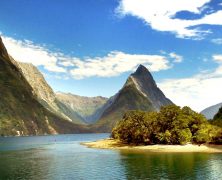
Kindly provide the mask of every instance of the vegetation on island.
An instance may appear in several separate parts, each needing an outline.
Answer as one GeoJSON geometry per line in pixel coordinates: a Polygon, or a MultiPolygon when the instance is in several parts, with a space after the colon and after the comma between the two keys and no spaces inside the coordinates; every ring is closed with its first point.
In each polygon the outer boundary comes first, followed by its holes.
{"type": "Polygon", "coordinates": [[[218,112],[214,117],[212,121],[211,119],[211,124],[213,124],[222,128],[222,107],[221,107],[218,112]]]}
{"type": "Polygon", "coordinates": [[[182,144],[191,143],[198,144],[207,143],[222,144],[222,127],[218,126],[220,120],[210,121],[212,122],[207,121],[204,116],[192,110],[191,108],[187,107],[180,108],[179,106],[173,105],[161,107],[159,112],[130,111],[128,111],[123,117],[116,125],[113,129],[111,136],[115,139],[117,139],[125,143],[138,145],[141,144],[149,145],[152,144],[182,144]]]}

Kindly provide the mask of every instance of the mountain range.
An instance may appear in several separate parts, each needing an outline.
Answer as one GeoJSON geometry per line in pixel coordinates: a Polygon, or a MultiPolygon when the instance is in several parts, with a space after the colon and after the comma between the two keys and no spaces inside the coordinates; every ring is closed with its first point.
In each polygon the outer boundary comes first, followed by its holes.
{"type": "Polygon", "coordinates": [[[91,124],[93,123],[99,118],[97,113],[100,108],[107,102],[108,98],[103,97],[99,96],[95,97],[87,97],[75,95],[70,93],[65,93],[60,92],[56,93],[56,98],[68,108],[72,111],[78,114],[83,122],[87,124],[91,124]]]}
{"type": "Polygon", "coordinates": [[[140,65],[135,72],[130,75],[121,89],[113,96],[109,98],[101,97],[85,97],[61,92],[55,93],[51,87],[48,84],[39,70],[31,64],[23,63],[15,61],[7,52],[2,41],[1,42],[1,72],[0,90],[1,96],[0,111],[1,115],[0,120],[0,133],[4,135],[18,135],[68,133],[91,132],[110,132],[112,128],[122,117],[124,113],[130,110],[159,111],[162,106],[173,104],[172,101],[165,97],[164,93],[158,88],[151,74],[145,66],[140,65]]]}
{"type": "Polygon", "coordinates": [[[124,113],[129,110],[134,110],[155,111],[159,111],[162,106],[173,104],[173,102],[167,98],[165,96],[161,90],[157,86],[151,74],[145,66],[141,65],[137,68],[135,73],[131,74],[128,78],[126,82],[120,91],[108,100],[104,107],[100,117],[93,127],[96,131],[103,132],[109,132],[116,123],[117,121],[121,119],[124,113]]]}
{"type": "Polygon", "coordinates": [[[92,98],[79,96],[70,94],[71,93],[64,93],[60,92],[56,94],[48,84],[41,73],[34,65],[30,64],[13,61],[14,64],[21,69],[22,72],[26,79],[29,83],[33,89],[33,93],[37,96],[38,101],[46,108],[50,111],[62,117],[67,120],[71,121],[77,124],[83,124],[92,123],[93,121],[94,112],[106,102],[107,98],[101,97],[94,97],[92,98]]]}
{"type": "Polygon", "coordinates": [[[37,99],[35,90],[29,83],[23,73],[19,67],[15,65],[14,60],[9,55],[0,37],[0,134],[5,136],[6,135],[35,135],[46,134],[69,133],[78,133],[87,131],[87,127],[73,123],[51,112],[43,106],[37,99]]]}

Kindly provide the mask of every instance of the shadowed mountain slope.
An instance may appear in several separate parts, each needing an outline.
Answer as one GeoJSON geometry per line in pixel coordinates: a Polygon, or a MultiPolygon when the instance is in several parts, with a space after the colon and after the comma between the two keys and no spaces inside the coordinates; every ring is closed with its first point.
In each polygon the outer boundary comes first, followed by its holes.
{"type": "Polygon", "coordinates": [[[136,72],[130,75],[122,89],[105,104],[100,118],[93,127],[97,131],[106,132],[110,132],[112,128],[116,123],[117,121],[121,119],[124,113],[129,110],[133,110],[154,111],[158,111],[163,106],[173,104],[168,98],[166,98],[162,91],[158,88],[151,74],[147,69],[147,68],[142,65],[140,65],[136,71],[136,72]]]}
{"type": "Polygon", "coordinates": [[[84,132],[88,130],[83,127],[72,123],[52,113],[46,109],[37,101],[32,88],[27,81],[19,68],[15,66],[11,60],[3,43],[0,37],[0,135],[36,135],[45,134],[68,133],[73,133],[84,132]]]}

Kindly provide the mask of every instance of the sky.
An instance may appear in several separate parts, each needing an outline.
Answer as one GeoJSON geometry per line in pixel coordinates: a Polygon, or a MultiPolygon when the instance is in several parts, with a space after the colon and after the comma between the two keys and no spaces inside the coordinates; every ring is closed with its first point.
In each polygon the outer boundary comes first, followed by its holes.
{"type": "Polygon", "coordinates": [[[68,92],[84,96],[102,96],[109,97],[115,94],[123,85],[130,74],[141,64],[145,65],[153,75],[158,85],[167,97],[171,99],[175,104],[182,106],[189,106],[198,112],[209,106],[222,102],[222,0],[104,0],[77,0],[73,1],[67,0],[12,0],[0,0],[0,34],[9,53],[18,61],[32,63],[43,73],[45,78],[54,91],[68,92]]]}

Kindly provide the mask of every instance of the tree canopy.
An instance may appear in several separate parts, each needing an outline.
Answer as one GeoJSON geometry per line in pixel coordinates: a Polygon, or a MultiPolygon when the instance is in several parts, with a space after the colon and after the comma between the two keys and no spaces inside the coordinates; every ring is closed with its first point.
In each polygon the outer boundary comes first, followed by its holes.
{"type": "Polygon", "coordinates": [[[222,143],[222,128],[208,122],[204,116],[192,110],[191,108],[187,107],[180,108],[179,106],[173,105],[161,107],[160,112],[130,111],[126,113],[120,121],[116,125],[113,129],[111,135],[114,139],[118,139],[126,143],[141,144],[185,144],[190,142],[193,143],[222,143]]]}

